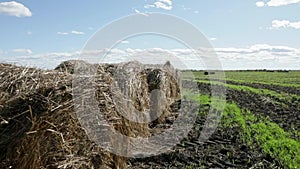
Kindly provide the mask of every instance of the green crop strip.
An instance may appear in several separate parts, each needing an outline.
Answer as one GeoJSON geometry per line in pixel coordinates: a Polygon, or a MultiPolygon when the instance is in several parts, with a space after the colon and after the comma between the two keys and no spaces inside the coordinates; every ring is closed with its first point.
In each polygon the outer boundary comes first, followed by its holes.
{"type": "Polygon", "coordinates": [[[300,84],[295,84],[281,83],[271,82],[273,83],[264,82],[256,81],[246,80],[242,80],[232,79],[226,78],[226,80],[233,81],[233,82],[246,83],[256,83],[266,85],[273,85],[278,86],[289,87],[293,87],[300,88],[300,84]]]}
{"type": "MultiPolygon", "coordinates": [[[[272,85],[276,86],[289,87],[293,87],[300,88],[300,84],[283,83],[269,82],[270,83],[266,82],[257,81],[245,80],[241,80],[226,78],[227,81],[230,81],[240,83],[255,83],[265,85],[272,85]]],[[[220,79],[211,78],[205,77],[201,77],[203,78],[196,78],[197,80],[214,81],[220,81],[220,79]]]]}
{"type": "MultiPolygon", "coordinates": [[[[225,71],[225,73],[226,79],[239,80],[241,80],[247,82],[257,82],[262,83],[260,82],[271,84],[275,84],[284,85],[286,84],[299,87],[300,83],[300,71],[291,71],[287,73],[277,72],[261,72],[249,71],[245,72],[237,71],[225,71]]],[[[220,72],[216,72],[216,74],[208,76],[204,75],[204,71],[193,71],[192,75],[196,78],[204,79],[210,77],[208,78],[212,78],[217,77],[220,72]]],[[[186,74],[188,73],[183,72],[184,77],[191,77],[191,74],[186,74]]]]}
{"type": "Polygon", "coordinates": [[[230,79],[234,79],[243,80],[251,82],[263,82],[267,83],[288,84],[300,85],[300,71],[291,71],[287,73],[279,72],[246,72],[230,71],[226,71],[226,78],[230,79]]]}
{"type": "Polygon", "coordinates": [[[291,94],[283,93],[279,93],[271,90],[263,89],[258,89],[247,86],[237,85],[227,84],[222,82],[216,81],[198,80],[197,81],[197,82],[202,83],[216,85],[220,85],[225,86],[232,89],[240,91],[246,91],[261,95],[270,96],[276,98],[277,98],[280,100],[287,100],[291,102],[292,100],[296,99],[300,99],[300,96],[291,94]]]}
{"type": "Polygon", "coordinates": [[[274,158],[279,160],[284,166],[291,168],[300,168],[300,142],[290,138],[290,133],[286,132],[275,123],[271,122],[265,118],[258,118],[254,116],[251,112],[247,111],[242,111],[236,104],[232,103],[233,104],[227,104],[224,111],[222,121],[222,125],[228,127],[240,127],[242,130],[242,137],[244,142],[251,146],[255,142],[260,146],[265,154],[268,154],[274,158]]]}
{"type": "MultiPolygon", "coordinates": [[[[281,164],[289,168],[300,168],[300,142],[294,139],[290,138],[291,134],[285,131],[278,125],[270,121],[264,117],[259,118],[253,115],[250,111],[246,111],[242,110],[234,103],[229,104],[227,103],[224,110],[221,123],[222,127],[233,128],[237,127],[242,130],[241,135],[242,141],[246,143],[251,147],[256,143],[261,147],[263,152],[278,160],[281,164]]],[[[201,104],[206,104],[210,102],[210,97],[207,95],[201,95],[200,98],[201,104]]]]}
{"type": "MultiPolygon", "coordinates": [[[[246,72],[234,71],[225,71],[226,80],[227,80],[244,83],[257,83],[269,85],[273,85],[291,87],[295,87],[299,88],[300,86],[300,71],[290,71],[289,73],[273,72],[260,72],[250,71],[246,72]]],[[[190,73],[183,72],[182,74],[183,78],[191,79],[196,78],[194,79],[205,80],[213,80],[213,79],[218,77],[218,73],[217,71],[216,75],[212,75],[208,76],[204,75],[204,71],[192,71],[192,74],[190,73]]]]}

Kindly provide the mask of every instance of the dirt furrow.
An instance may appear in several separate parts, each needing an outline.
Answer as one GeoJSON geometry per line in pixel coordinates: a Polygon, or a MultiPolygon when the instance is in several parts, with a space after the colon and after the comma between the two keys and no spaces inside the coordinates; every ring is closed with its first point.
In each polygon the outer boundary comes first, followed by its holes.
{"type": "Polygon", "coordinates": [[[251,147],[242,141],[241,128],[237,127],[231,128],[220,125],[209,139],[203,143],[199,143],[198,139],[203,126],[206,120],[206,116],[209,109],[209,105],[202,105],[200,109],[203,111],[197,118],[195,126],[186,139],[172,149],[172,151],[162,154],[158,156],[141,159],[131,159],[129,168],[137,169],[140,168],[153,168],[157,169],[168,168],[252,168],[282,168],[282,166],[274,159],[269,156],[264,154],[261,149],[257,148],[257,144],[251,147]]]}
{"type": "MultiPolygon", "coordinates": [[[[239,91],[228,88],[226,96],[228,102],[232,101],[238,104],[239,107],[249,110],[256,115],[260,115],[265,117],[269,116],[270,120],[280,125],[284,130],[292,132],[296,130],[297,132],[300,128],[300,104],[297,100],[292,102],[285,101],[281,106],[278,101],[274,99],[274,98],[253,93],[245,91],[239,91]]],[[[201,93],[208,94],[210,93],[210,84],[198,83],[199,89],[201,93]]],[[[298,136],[293,136],[296,137],[298,136]]]]}
{"type": "MultiPolygon", "coordinates": [[[[289,94],[300,95],[300,89],[299,87],[289,86],[284,86],[273,84],[268,84],[253,82],[241,82],[230,80],[226,80],[227,85],[228,84],[237,85],[246,86],[258,89],[265,89],[274,91],[280,93],[285,93],[289,94]]],[[[223,80],[222,82],[224,82],[223,80]]]]}

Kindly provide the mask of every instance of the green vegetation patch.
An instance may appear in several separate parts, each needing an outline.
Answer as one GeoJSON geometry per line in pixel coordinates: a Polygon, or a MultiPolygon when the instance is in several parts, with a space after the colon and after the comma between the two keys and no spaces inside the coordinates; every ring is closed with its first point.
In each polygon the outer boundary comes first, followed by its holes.
{"type": "MultiPolygon", "coordinates": [[[[245,83],[257,83],[282,86],[295,87],[300,87],[300,71],[279,72],[249,71],[225,71],[225,75],[226,79],[227,80],[245,83]]],[[[199,80],[207,80],[216,78],[220,77],[217,74],[221,72],[216,72],[216,74],[207,76],[208,75],[204,75],[204,71],[192,71],[193,74],[184,72],[182,74],[183,78],[185,78],[189,79],[193,77],[199,80]]]]}
{"type": "MultiPolygon", "coordinates": [[[[242,132],[240,133],[242,141],[246,143],[252,148],[255,144],[255,143],[259,145],[264,153],[267,154],[276,159],[284,166],[291,168],[300,168],[300,142],[290,137],[291,134],[283,130],[280,126],[275,123],[271,122],[268,118],[264,117],[257,117],[253,115],[250,111],[246,111],[241,109],[234,103],[227,103],[224,110],[221,123],[222,126],[228,128],[240,128],[242,132]]],[[[211,99],[208,95],[201,95],[199,101],[200,99],[201,104],[206,104],[210,103],[211,99]]]]}
{"type": "Polygon", "coordinates": [[[300,88],[300,84],[293,84],[285,83],[271,82],[273,83],[267,82],[258,81],[244,80],[232,79],[226,78],[226,80],[240,83],[254,83],[266,85],[273,85],[278,86],[289,87],[293,87],[300,88]]]}
{"type": "Polygon", "coordinates": [[[265,154],[269,154],[272,157],[279,160],[284,166],[291,168],[300,168],[300,142],[290,138],[290,133],[286,132],[275,123],[271,122],[266,118],[258,118],[256,117],[248,111],[242,111],[236,104],[232,103],[233,104],[227,104],[223,114],[222,125],[229,127],[233,127],[237,126],[242,129],[242,138],[247,144],[251,145],[255,142],[260,146],[265,154]]]}
{"type": "Polygon", "coordinates": [[[270,84],[278,84],[283,85],[290,84],[287,86],[295,86],[299,87],[300,85],[300,71],[279,72],[265,72],[247,71],[243,71],[245,72],[239,71],[227,71],[225,72],[227,80],[228,79],[238,80],[242,80],[248,82],[262,82],[270,84]]]}
{"type": "Polygon", "coordinates": [[[300,168],[300,142],[297,141],[293,139],[289,138],[289,134],[287,133],[281,128],[276,124],[271,122],[262,122],[255,124],[251,124],[251,131],[254,136],[255,139],[262,148],[264,152],[280,160],[284,166],[286,166],[290,168],[300,168]]]}
{"type": "Polygon", "coordinates": [[[197,80],[197,82],[209,84],[216,85],[220,85],[225,86],[232,89],[239,91],[246,91],[257,94],[261,95],[270,96],[276,98],[277,98],[280,100],[287,100],[291,102],[292,100],[296,99],[300,99],[300,96],[292,94],[284,93],[279,93],[271,90],[265,89],[258,89],[247,86],[239,85],[227,84],[222,82],[216,81],[201,80],[197,80]]]}

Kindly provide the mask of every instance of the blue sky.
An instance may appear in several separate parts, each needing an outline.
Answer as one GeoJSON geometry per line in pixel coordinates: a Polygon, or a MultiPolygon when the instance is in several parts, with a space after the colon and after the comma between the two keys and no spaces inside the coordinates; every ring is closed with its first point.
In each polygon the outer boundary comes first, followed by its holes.
{"type": "MultiPolygon", "coordinates": [[[[46,62],[51,62],[51,66],[63,60],[78,56],[78,52],[82,49],[87,41],[97,30],[115,20],[133,13],[158,12],[175,15],[193,24],[207,37],[215,48],[225,69],[249,69],[253,68],[300,69],[300,0],[266,0],[262,1],[242,0],[221,1],[217,0],[183,0],[110,0],[68,1],[56,0],[4,1],[0,0],[0,20],[1,24],[0,39],[0,61],[5,62],[15,61],[22,64],[26,59],[26,64],[47,68],[46,62]]],[[[156,42],[150,37],[137,39],[122,43],[126,47],[135,49],[158,48],[170,48],[168,50],[176,49],[181,47],[170,42],[167,46],[156,42]],[[148,41],[148,43],[139,43],[134,41],[148,41]]]]}

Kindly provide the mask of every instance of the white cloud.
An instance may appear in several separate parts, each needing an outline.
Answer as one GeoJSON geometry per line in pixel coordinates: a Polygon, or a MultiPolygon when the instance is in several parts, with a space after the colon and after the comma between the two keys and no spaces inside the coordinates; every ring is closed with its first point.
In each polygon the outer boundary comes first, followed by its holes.
{"type": "Polygon", "coordinates": [[[57,32],[58,35],[68,35],[70,33],[66,32],[57,32]]]}
{"type": "Polygon", "coordinates": [[[27,35],[32,35],[32,32],[31,31],[27,31],[27,35]]]}
{"type": "Polygon", "coordinates": [[[72,34],[79,35],[83,35],[86,33],[79,31],[73,30],[69,32],[57,32],[58,35],[67,35],[72,34]]]}
{"type": "Polygon", "coordinates": [[[289,28],[300,29],[300,21],[298,22],[293,22],[286,20],[273,20],[272,23],[272,27],[275,28],[289,28]]]}
{"type": "Polygon", "coordinates": [[[120,40],[115,43],[120,44],[118,43],[122,44],[129,44],[130,42],[126,40],[120,40]]]}
{"type": "Polygon", "coordinates": [[[291,4],[295,4],[300,3],[300,0],[269,0],[271,1],[267,2],[267,5],[270,6],[275,7],[287,5],[291,4]]]}
{"type": "Polygon", "coordinates": [[[299,69],[300,53],[300,49],[290,47],[286,46],[280,46],[264,44],[258,44],[243,48],[217,48],[215,49],[221,61],[221,62],[225,69],[299,69]]]}
{"type": "Polygon", "coordinates": [[[12,51],[16,53],[30,54],[34,53],[29,49],[23,49],[19,48],[21,49],[13,49],[12,51]]]}
{"type": "Polygon", "coordinates": [[[218,39],[214,37],[212,37],[208,39],[211,41],[216,41],[218,39]]]}
{"type": "Polygon", "coordinates": [[[158,2],[160,1],[154,3],[157,9],[158,8],[159,8],[167,10],[171,10],[172,8],[172,6],[164,3],[162,2],[158,2]]]}
{"type": "Polygon", "coordinates": [[[72,34],[79,35],[83,35],[86,33],[79,31],[73,30],[69,32],[57,32],[58,35],[67,35],[72,34]]]}
{"type": "Polygon", "coordinates": [[[295,28],[296,29],[300,29],[300,21],[298,22],[290,22],[289,27],[295,28]]]}
{"type": "Polygon", "coordinates": [[[166,10],[172,10],[173,6],[172,8],[172,0],[157,0],[157,1],[153,3],[155,4],[148,4],[143,7],[145,8],[160,8],[166,10]]]}
{"type": "Polygon", "coordinates": [[[168,5],[172,5],[172,0],[157,0],[160,2],[164,3],[168,5]]]}
{"type": "Polygon", "coordinates": [[[256,2],[256,6],[259,7],[267,6],[272,7],[276,7],[288,5],[293,4],[300,4],[300,0],[269,0],[269,1],[265,3],[266,2],[260,1],[256,2]]]}
{"type": "Polygon", "coordinates": [[[237,48],[231,47],[227,47],[225,48],[216,48],[215,51],[219,53],[251,53],[251,50],[246,48],[237,48]]]}
{"type": "Polygon", "coordinates": [[[263,1],[260,1],[256,2],[256,4],[257,7],[261,7],[265,6],[265,3],[263,1]]]}
{"type": "Polygon", "coordinates": [[[138,14],[139,14],[146,16],[150,16],[145,13],[138,11],[140,10],[134,9],[134,11],[138,14]]]}
{"type": "Polygon", "coordinates": [[[272,23],[272,27],[277,28],[284,27],[288,27],[290,23],[290,21],[286,20],[273,20],[272,23]]]}
{"type": "Polygon", "coordinates": [[[255,44],[257,45],[252,45],[249,49],[253,51],[254,52],[264,51],[277,52],[292,52],[296,51],[296,49],[286,46],[274,46],[266,44],[255,44]]]}
{"type": "Polygon", "coordinates": [[[9,15],[19,17],[28,17],[32,16],[32,12],[25,6],[22,4],[18,2],[12,1],[8,2],[0,2],[0,14],[9,15]]]}
{"type": "Polygon", "coordinates": [[[300,50],[300,49],[290,48],[292,47],[285,46],[262,44],[256,44],[246,48],[236,48],[232,47],[226,48],[215,48],[216,52],[221,53],[233,53],[246,54],[250,54],[257,53],[265,51],[273,53],[280,52],[286,53],[291,52],[291,53],[295,52],[299,52],[300,50]]]}
{"type": "Polygon", "coordinates": [[[156,7],[157,6],[153,5],[148,4],[143,7],[147,9],[156,7]]]}
{"type": "Polygon", "coordinates": [[[129,44],[129,41],[121,41],[122,44],[129,44]]]}
{"type": "MultiPolygon", "coordinates": [[[[164,63],[168,60],[178,68],[202,69],[206,68],[202,61],[205,59],[211,59],[206,54],[205,50],[175,49],[164,49],[160,48],[142,49],[133,49],[130,48],[126,49],[113,49],[109,51],[108,49],[100,50],[85,51],[82,56],[85,56],[89,58],[80,58],[80,51],[72,52],[59,52],[42,54],[26,55],[19,57],[8,58],[0,57],[0,62],[8,62],[12,59],[20,64],[33,65],[38,67],[45,68],[45,62],[47,62],[46,68],[53,68],[63,61],[74,59],[83,59],[92,63],[99,63],[99,61],[114,63],[130,61],[135,60],[144,63],[164,63]],[[105,58],[99,58],[99,56],[103,56],[107,54],[105,58]],[[200,55],[195,55],[196,53],[200,55]]],[[[239,48],[231,47],[219,48],[215,48],[215,51],[219,58],[224,69],[299,69],[300,57],[300,48],[295,48],[287,46],[263,44],[256,44],[251,46],[239,48]]]]}
{"type": "Polygon", "coordinates": [[[85,33],[80,31],[76,31],[74,30],[70,32],[73,34],[80,35],[84,35],[85,33]]]}

